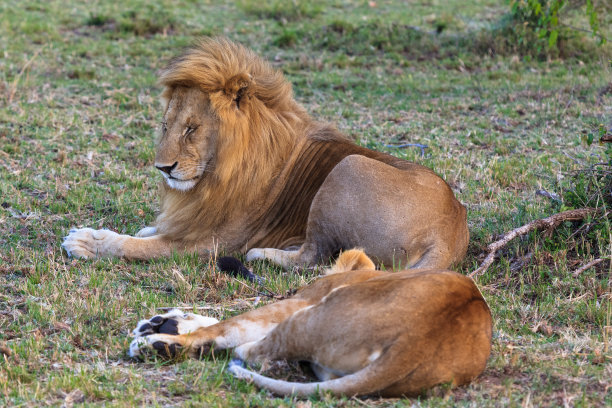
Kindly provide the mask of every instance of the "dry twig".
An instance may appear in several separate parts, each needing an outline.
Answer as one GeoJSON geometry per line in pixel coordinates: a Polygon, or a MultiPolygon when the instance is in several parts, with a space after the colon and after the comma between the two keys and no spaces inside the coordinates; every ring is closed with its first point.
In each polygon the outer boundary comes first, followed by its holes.
{"type": "Polygon", "coordinates": [[[558,194],[549,192],[545,190],[539,189],[534,193],[537,195],[545,197],[555,201],[561,201],[561,199],[559,195],[558,194]]]}
{"type": "Polygon", "coordinates": [[[502,248],[515,238],[526,234],[532,231],[545,228],[549,234],[562,222],[569,221],[575,221],[584,219],[589,215],[597,213],[599,210],[595,208],[581,208],[567,211],[555,214],[547,218],[535,220],[527,224],[513,230],[507,233],[499,240],[489,244],[487,248],[489,252],[480,266],[474,271],[467,276],[473,278],[485,272],[493,262],[497,251],[502,248]]]}
{"type": "Polygon", "coordinates": [[[576,277],[588,269],[606,260],[606,258],[599,258],[593,260],[589,262],[577,269],[572,273],[572,276],[576,277]]]}

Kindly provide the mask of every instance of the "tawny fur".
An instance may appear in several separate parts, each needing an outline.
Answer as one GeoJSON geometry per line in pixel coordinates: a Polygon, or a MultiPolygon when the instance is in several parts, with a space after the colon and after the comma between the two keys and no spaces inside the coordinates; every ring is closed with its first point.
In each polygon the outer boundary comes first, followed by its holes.
{"type": "Polygon", "coordinates": [[[326,276],[337,273],[341,273],[353,270],[368,269],[375,269],[375,265],[369,257],[360,249],[350,249],[342,252],[333,265],[325,271],[326,276]]]}
{"type": "Polygon", "coordinates": [[[229,368],[238,377],[253,380],[256,385],[280,395],[296,394],[303,396],[325,391],[340,395],[380,395],[390,397],[418,395],[439,384],[456,386],[468,383],[483,371],[490,352],[492,323],[489,308],[473,281],[465,276],[446,270],[414,270],[392,273],[371,269],[373,264],[362,251],[346,251],[340,255],[330,274],[301,289],[291,298],[259,308],[212,325],[202,324],[199,329],[188,324],[191,317],[169,317],[177,322],[169,327],[191,327],[175,333],[160,332],[151,334],[151,321],[159,325],[166,316],[141,321],[134,332],[136,338],[130,347],[130,355],[137,356],[150,347],[164,354],[180,352],[197,358],[216,350],[232,348],[239,358],[251,362],[285,359],[310,362],[320,381],[312,383],[295,383],[268,378],[236,365],[229,368]]]}
{"type": "Polygon", "coordinates": [[[245,47],[223,38],[205,38],[170,63],[160,76],[165,106],[161,134],[157,144],[156,163],[165,179],[161,186],[161,205],[155,228],[147,227],[134,237],[105,230],[80,229],[71,231],[62,245],[71,255],[84,258],[119,256],[134,259],[147,259],[170,255],[174,252],[195,252],[206,255],[222,246],[228,252],[249,252],[248,259],[269,259],[286,267],[327,262],[341,250],[361,246],[376,262],[391,267],[445,268],[464,257],[469,236],[465,208],[458,202],[449,186],[430,169],[355,144],[330,125],[315,122],[293,98],[291,87],[282,74],[245,47]],[[286,252],[281,249],[298,246],[299,250],[286,252]]]}

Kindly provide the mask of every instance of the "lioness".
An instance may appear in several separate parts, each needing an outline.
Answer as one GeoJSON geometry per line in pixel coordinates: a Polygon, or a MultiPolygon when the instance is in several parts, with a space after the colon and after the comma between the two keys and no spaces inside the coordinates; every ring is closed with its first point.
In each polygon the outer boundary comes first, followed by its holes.
{"type": "Polygon", "coordinates": [[[280,73],[243,46],[222,38],[206,38],[171,62],[161,74],[160,82],[165,88],[162,98],[165,106],[155,163],[164,179],[161,189],[161,208],[155,226],[144,228],[134,237],[105,230],[73,229],[62,243],[69,255],[82,258],[117,256],[135,259],[147,259],[184,251],[206,254],[220,245],[230,252],[248,252],[247,259],[268,258],[286,267],[296,264],[310,265],[327,260],[344,248],[361,247],[378,262],[390,267],[445,268],[464,257],[468,241],[466,211],[445,182],[428,168],[356,145],[331,126],[315,122],[293,98],[291,86],[280,73]],[[283,251],[290,247],[300,249],[283,251]]]}
{"type": "Polygon", "coordinates": [[[454,387],[469,382],[484,370],[491,346],[492,321],[489,308],[473,281],[467,277],[447,270],[411,270],[392,273],[375,270],[373,262],[360,250],[351,250],[341,254],[337,262],[326,276],[299,290],[295,296],[217,323],[215,319],[174,310],[170,313],[139,322],[130,349],[130,356],[138,356],[151,347],[165,355],[184,352],[191,356],[201,356],[213,350],[235,348],[234,353],[247,362],[284,359],[310,362],[314,372],[321,381],[312,383],[294,383],[268,378],[244,368],[239,364],[231,364],[230,371],[238,377],[252,379],[257,385],[280,395],[298,394],[303,396],[323,391],[348,395],[414,396],[438,384],[447,383],[454,387]]]}

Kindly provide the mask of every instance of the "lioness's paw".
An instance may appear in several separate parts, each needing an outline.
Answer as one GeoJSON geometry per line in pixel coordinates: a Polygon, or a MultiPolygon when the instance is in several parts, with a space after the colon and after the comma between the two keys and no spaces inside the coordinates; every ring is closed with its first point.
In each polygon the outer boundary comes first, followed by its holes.
{"type": "Polygon", "coordinates": [[[162,357],[171,358],[178,356],[182,351],[182,346],[177,342],[172,340],[176,336],[165,334],[153,334],[148,336],[135,338],[130,344],[129,353],[130,357],[134,358],[138,358],[150,355],[155,352],[162,357]]]}
{"type": "Polygon", "coordinates": [[[202,327],[207,327],[219,322],[217,319],[210,317],[189,313],[185,313],[178,309],[174,309],[165,314],[157,315],[149,319],[140,320],[133,332],[134,337],[140,337],[158,333],[175,335],[186,334],[194,331],[202,327]]]}
{"type": "MultiPolygon", "coordinates": [[[[135,338],[130,345],[129,355],[132,357],[137,357],[141,356],[149,351],[154,351],[163,357],[174,357],[182,352],[182,346],[176,336],[193,332],[199,328],[210,326],[219,322],[217,319],[211,317],[203,316],[191,313],[185,313],[178,309],[174,309],[165,314],[155,316],[149,319],[140,320],[133,332],[135,338]]],[[[197,350],[190,350],[194,356],[207,353],[206,347],[201,347],[197,350]]]]}
{"type": "Polygon", "coordinates": [[[122,236],[112,231],[106,229],[96,230],[89,228],[83,228],[81,229],[72,229],[69,234],[63,241],[62,246],[66,251],[69,256],[79,258],[89,258],[109,256],[121,256],[121,246],[122,236]]]}

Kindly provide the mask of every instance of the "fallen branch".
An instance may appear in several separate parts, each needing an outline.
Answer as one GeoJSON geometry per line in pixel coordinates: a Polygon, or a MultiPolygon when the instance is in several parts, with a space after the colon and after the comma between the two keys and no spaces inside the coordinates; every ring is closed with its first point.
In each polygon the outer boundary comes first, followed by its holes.
{"type": "Polygon", "coordinates": [[[488,245],[487,249],[489,252],[483,262],[478,268],[467,276],[473,278],[485,272],[494,261],[497,251],[507,245],[510,241],[519,236],[522,236],[534,230],[546,229],[549,234],[561,223],[567,221],[574,221],[581,220],[592,214],[599,212],[597,208],[584,208],[580,209],[570,210],[564,212],[558,213],[546,218],[535,220],[527,224],[513,230],[507,233],[500,239],[488,245]]]}
{"type": "Polygon", "coordinates": [[[607,37],[598,32],[575,26],[563,23],[557,23],[561,26],[563,26],[571,29],[572,30],[578,31],[590,34],[591,35],[598,38],[605,43],[606,42],[608,41],[607,37]]]}
{"type": "Polygon", "coordinates": [[[561,200],[560,196],[558,194],[549,192],[545,190],[539,189],[537,190],[536,190],[535,194],[538,195],[548,198],[552,200],[560,202],[561,200]]]}
{"type": "Polygon", "coordinates": [[[606,258],[599,258],[591,261],[582,266],[574,271],[572,274],[573,277],[576,277],[588,269],[606,260],[606,258]]]}

